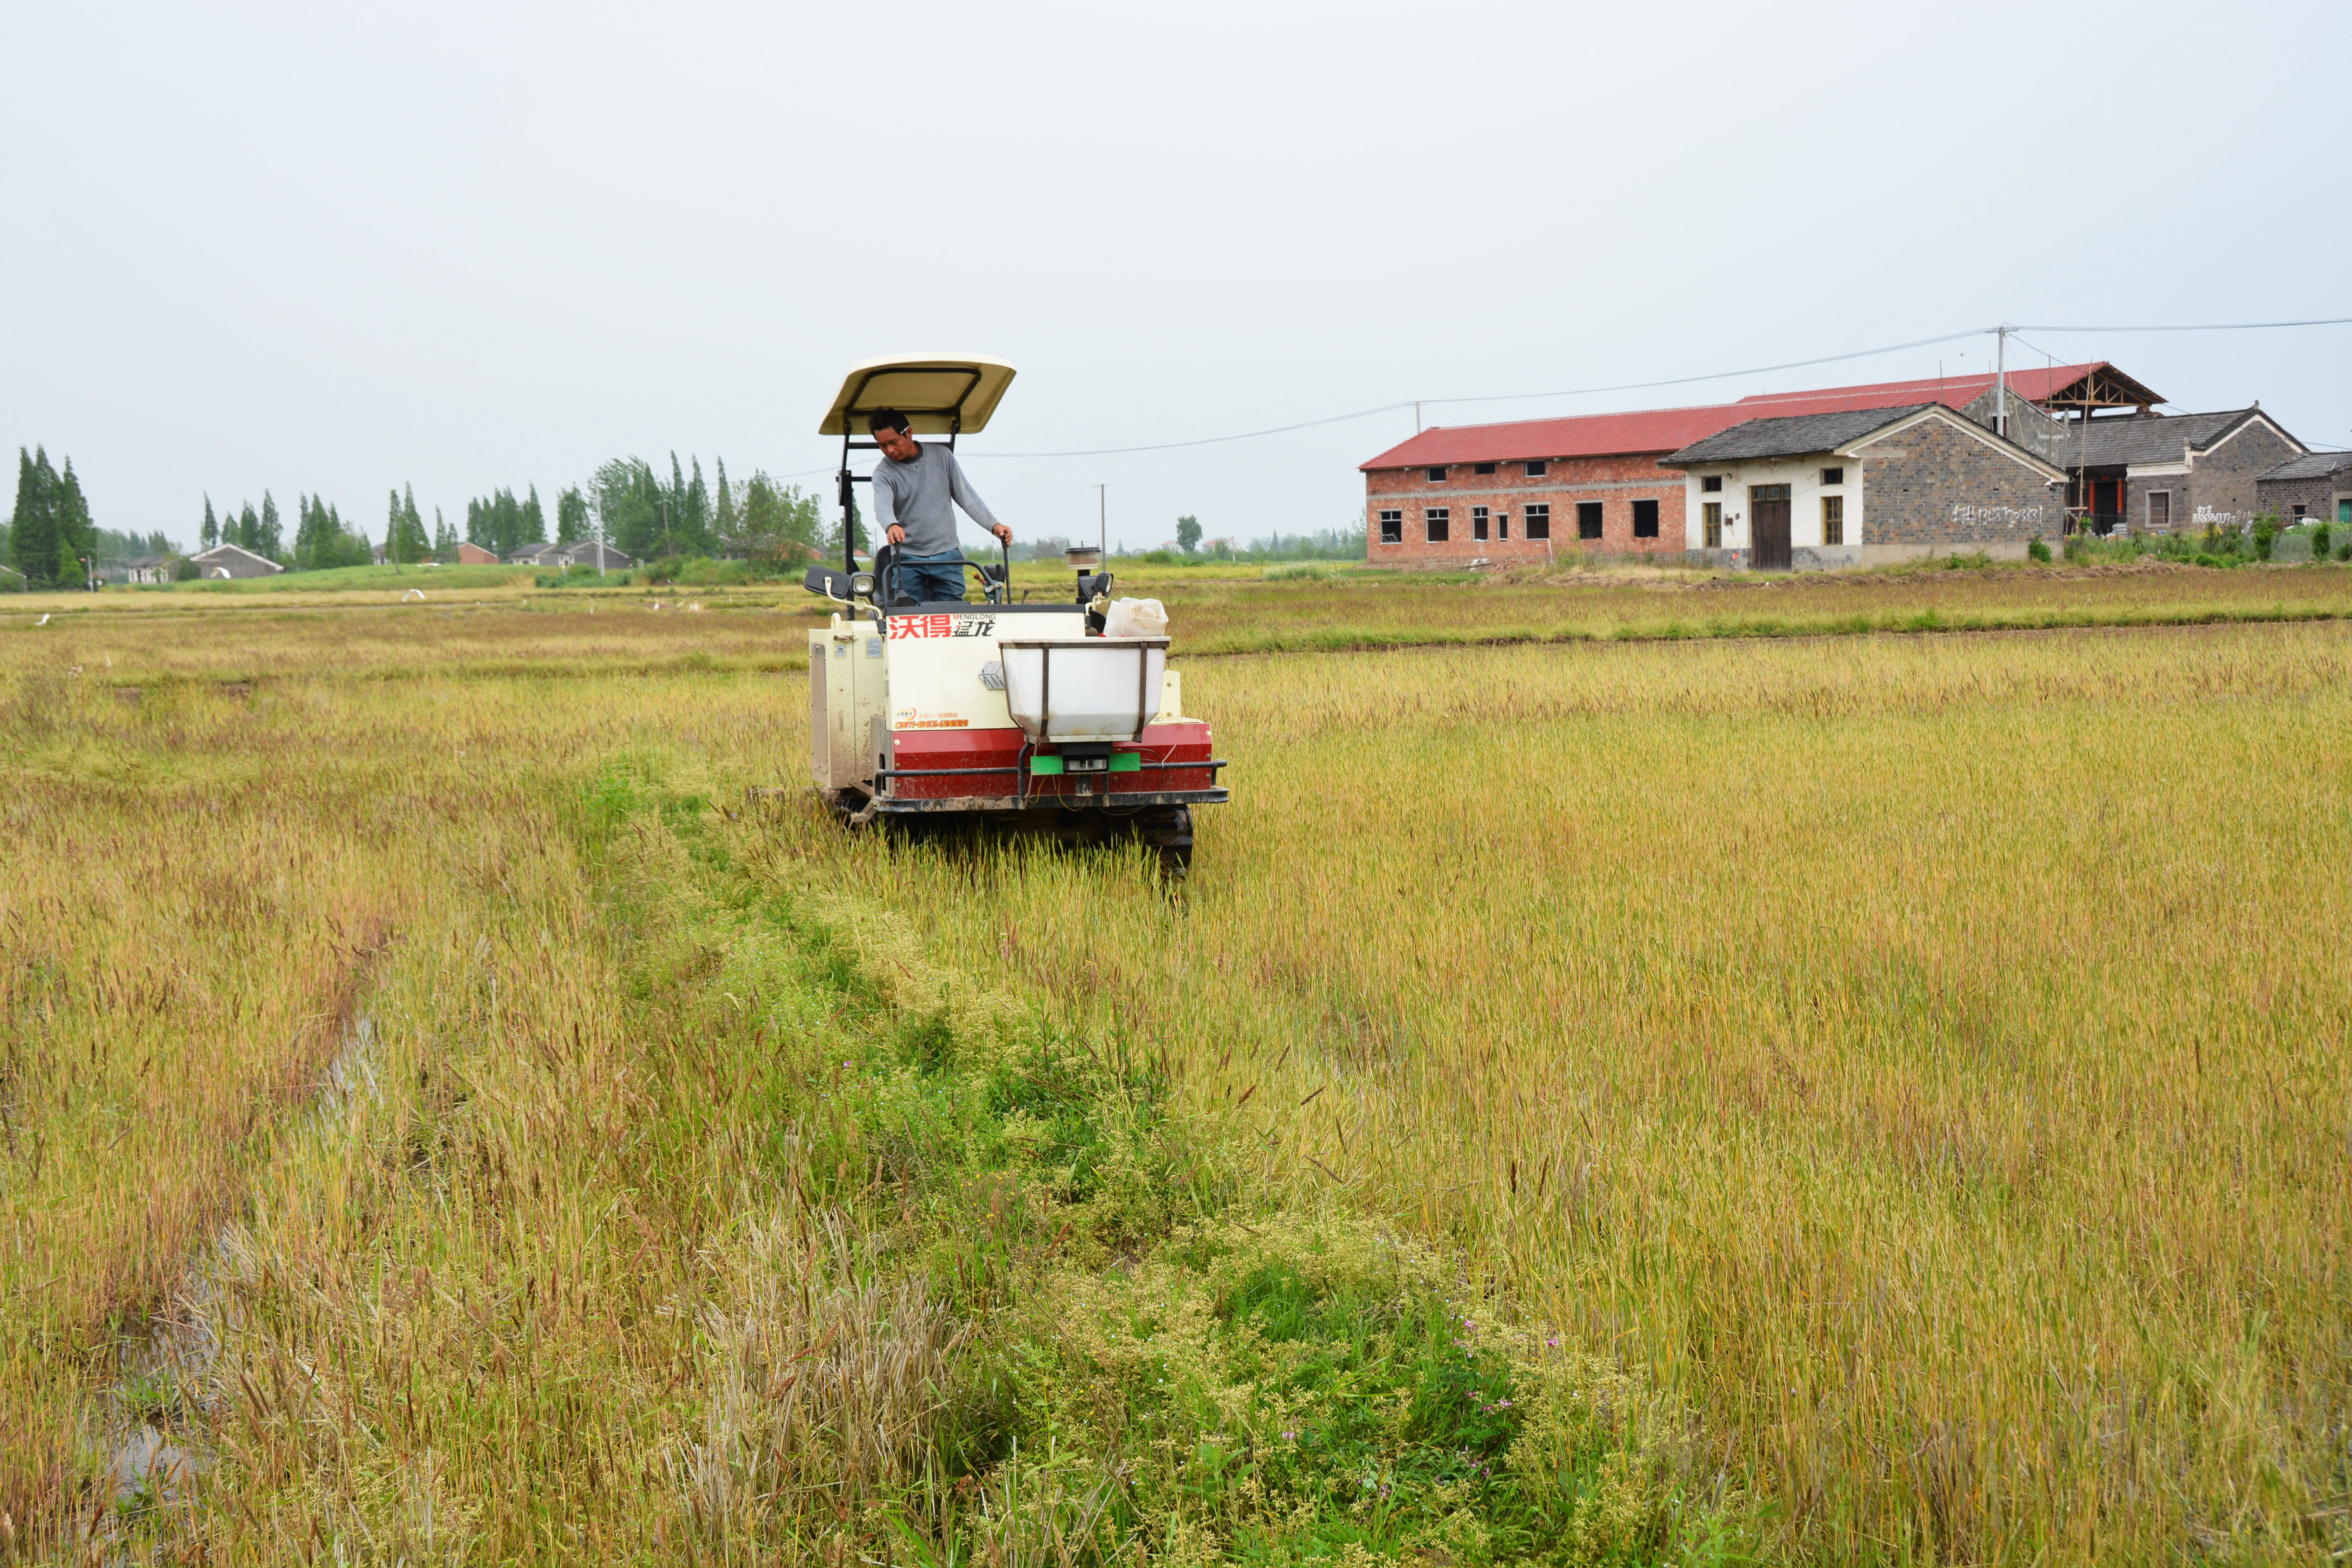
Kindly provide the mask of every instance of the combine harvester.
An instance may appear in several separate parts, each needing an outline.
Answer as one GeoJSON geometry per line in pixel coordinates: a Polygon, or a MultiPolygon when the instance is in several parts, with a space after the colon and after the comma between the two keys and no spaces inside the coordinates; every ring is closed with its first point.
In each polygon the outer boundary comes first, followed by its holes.
{"type": "Polygon", "coordinates": [[[845,569],[811,568],[805,585],[839,605],[827,626],[809,632],[812,765],[815,784],[828,805],[848,824],[1013,830],[1077,844],[1136,838],[1158,850],[1164,873],[1179,879],[1190,869],[1193,805],[1225,802],[1208,723],[1182,715],[1180,675],[1167,668],[1168,637],[1135,635],[1134,601],[1114,602],[1097,549],[1072,549],[1065,559],[1077,574],[1074,598],[1059,603],[1014,602],[1008,551],[1001,563],[963,563],[982,599],[921,602],[899,592],[892,549],[877,549],[870,572],[857,568],[856,485],[871,478],[851,472],[851,452],[879,450],[865,432],[867,415],[892,408],[908,416],[913,436],[956,438],[983,429],[1015,372],[989,358],[952,357],[869,361],[851,370],[819,430],[844,439],[838,490],[845,523],[845,569]]]}

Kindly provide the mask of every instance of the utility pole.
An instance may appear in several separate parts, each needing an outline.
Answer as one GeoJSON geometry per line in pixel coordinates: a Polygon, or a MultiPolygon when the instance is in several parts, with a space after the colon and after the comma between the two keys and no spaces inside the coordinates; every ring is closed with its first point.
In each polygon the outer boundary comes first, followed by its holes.
{"type": "Polygon", "coordinates": [[[1417,435],[1423,432],[1423,400],[1416,400],[1413,405],[1415,411],[1415,431],[1417,435]]]}
{"type": "Polygon", "coordinates": [[[1108,558],[1107,522],[1107,484],[1099,483],[1096,487],[1098,492],[1098,520],[1100,552],[1104,557],[1108,558]]]}
{"type": "Polygon", "coordinates": [[[595,529],[595,542],[598,573],[600,580],[605,576],[605,565],[604,524],[600,502],[597,511],[595,529]]]}
{"type": "Polygon", "coordinates": [[[2006,340],[2011,329],[2005,322],[1997,328],[1996,433],[2005,438],[2008,434],[2008,405],[2005,373],[2005,358],[2006,340]]]}

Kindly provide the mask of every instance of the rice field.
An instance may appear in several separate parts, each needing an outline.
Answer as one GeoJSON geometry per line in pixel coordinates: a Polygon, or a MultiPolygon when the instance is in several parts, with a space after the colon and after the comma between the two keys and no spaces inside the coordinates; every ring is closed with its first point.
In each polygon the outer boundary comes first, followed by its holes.
{"type": "Polygon", "coordinates": [[[2136,1560],[2254,1534],[2275,1542],[2345,1506],[2351,1201],[2345,876],[2352,844],[2352,639],[2336,628],[1428,654],[1195,665],[1186,690],[1218,719],[1240,801],[1202,831],[1202,874],[1181,907],[1068,863],[979,868],[972,898],[934,898],[922,877],[858,876],[948,953],[1007,955],[1034,989],[1173,1051],[1197,1104],[1229,1112],[1270,1173],[1343,1192],[1423,1234],[1451,1237],[1544,1320],[1654,1373],[1761,1482],[1812,1552],[1863,1559],[1926,1538],[1940,1561],[2136,1560]]]}
{"type": "Polygon", "coordinates": [[[1170,589],[1188,708],[1213,718],[1235,802],[1202,814],[1194,877],[1171,897],[1131,857],[982,852],[845,838],[799,800],[751,806],[746,788],[797,781],[804,743],[797,602],[738,594],[653,612],[650,595],[381,607],[183,601],[0,625],[0,1560],[818,1562],[2329,1562],[2352,1550],[2352,972],[2342,945],[2352,833],[2352,640],[2335,570],[2263,573],[1915,574],[1818,589],[1278,582],[1170,589]],[[2100,616],[2124,625],[1955,637],[1853,633],[1868,604],[1910,616],[2100,616]],[[1843,637],[1629,640],[1718,598],[1843,637]],[[1235,653],[1269,616],[1369,651],[1235,653]]]}

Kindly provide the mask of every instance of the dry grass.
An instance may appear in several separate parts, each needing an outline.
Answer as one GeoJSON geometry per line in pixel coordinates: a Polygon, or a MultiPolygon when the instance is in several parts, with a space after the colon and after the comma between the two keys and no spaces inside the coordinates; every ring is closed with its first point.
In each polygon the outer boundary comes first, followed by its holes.
{"type": "Polygon", "coordinates": [[[806,596],[740,604],[665,594],[578,600],[467,599],[452,604],[292,606],[271,597],[127,612],[104,596],[82,599],[42,627],[32,617],[0,614],[0,635],[25,639],[9,647],[10,663],[125,692],[121,701],[142,700],[151,688],[275,680],[332,689],[343,680],[502,678],[553,680],[805,668],[806,596]]]}
{"type": "MultiPolygon", "coordinates": [[[[1112,1506],[1094,1473],[991,1458],[960,1367],[1038,1302],[1094,1300],[1094,1271],[1172,1224],[1170,1192],[1128,1155],[1080,1202],[1051,1150],[983,1177],[926,1128],[893,1039],[950,995],[956,1039],[1003,1038],[1009,982],[1086,1037],[1127,1042],[1177,1073],[1190,1194],[1218,1160],[1308,1214],[1354,1213],[1443,1244],[1462,1286],[1598,1353],[1590,1378],[1656,1388],[1691,1477],[1727,1465],[1778,1511],[1768,1552],[1838,1561],[2315,1560],[2344,1548],[2351,1313],[2344,929],[2352,635],[2337,624],[1977,638],[1542,647],[1192,662],[1187,703],[1216,719],[1237,803],[1203,817],[1198,873],[1178,902],[1112,858],[943,859],[838,840],[812,813],[728,821],[744,784],[795,779],[803,744],[792,620],[633,610],[268,616],[234,612],[79,620],[0,639],[0,764],[10,815],[0,888],[0,1555],[98,1534],[158,1560],[810,1560],[896,1552],[874,1510],[893,1506],[1013,1552],[1090,1549],[1112,1506]],[[116,1503],[105,1438],[140,1418],[183,1436],[214,1469],[116,1503]],[[160,1321],[166,1373],[131,1390],[160,1321]]],[[[1185,1523],[1153,1552],[1213,1551],[1185,1523]]]]}

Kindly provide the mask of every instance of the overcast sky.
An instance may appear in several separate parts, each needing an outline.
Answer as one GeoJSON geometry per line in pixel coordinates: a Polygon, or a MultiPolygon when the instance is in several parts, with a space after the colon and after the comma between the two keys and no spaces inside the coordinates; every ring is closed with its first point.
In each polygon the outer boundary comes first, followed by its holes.
{"type": "MultiPolygon", "coordinates": [[[[1410,409],[1289,435],[1140,456],[1014,458],[1225,435],[1404,401],[1589,387],[1777,364],[2011,321],[2094,326],[2352,316],[2351,5],[115,5],[9,0],[0,112],[0,440],[72,456],[101,524],[193,540],[203,504],[320,492],[380,537],[387,489],[411,482],[428,518],[503,484],[552,494],[614,455],[695,454],[822,485],[835,452],[813,432],[849,363],[879,353],[971,351],[1020,367],[996,422],[961,447],[982,494],[1023,534],[1091,532],[1104,482],[1113,541],[1158,543],[1188,511],[1215,538],[1352,525],[1362,506],[1357,463],[1412,433],[1410,409]]],[[[2244,333],[2026,332],[2021,360],[2108,358],[2189,409],[2263,404],[2307,443],[2352,445],[2352,326],[2244,333]]],[[[1673,389],[1429,408],[1444,425],[1684,403],[1984,365],[1990,337],[1833,365],[1673,389]]]]}

